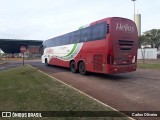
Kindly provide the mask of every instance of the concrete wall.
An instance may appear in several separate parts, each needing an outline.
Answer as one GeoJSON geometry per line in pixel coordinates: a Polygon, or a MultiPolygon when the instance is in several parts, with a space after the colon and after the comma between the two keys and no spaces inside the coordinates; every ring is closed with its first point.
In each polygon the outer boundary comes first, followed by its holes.
{"type": "Polygon", "coordinates": [[[143,59],[143,55],[145,59],[157,59],[157,49],[155,48],[146,48],[144,49],[138,49],[138,52],[137,59],[143,59]]]}

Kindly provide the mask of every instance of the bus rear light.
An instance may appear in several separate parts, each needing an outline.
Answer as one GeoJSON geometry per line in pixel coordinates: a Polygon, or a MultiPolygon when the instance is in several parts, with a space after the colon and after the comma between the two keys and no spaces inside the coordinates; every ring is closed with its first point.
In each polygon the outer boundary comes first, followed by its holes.
{"type": "Polygon", "coordinates": [[[132,60],[132,63],[135,63],[135,55],[132,60]]]}
{"type": "Polygon", "coordinates": [[[113,65],[114,63],[113,56],[112,55],[108,55],[107,58],[107,63],[113,65]]]}
{"type": "Polygon", "coordinates": [[[113,50],[110,50],[107,56],[107,63],[113,65],[114,63],[114,56],[113,58],[114,54],[113,56],[113,50]]]}

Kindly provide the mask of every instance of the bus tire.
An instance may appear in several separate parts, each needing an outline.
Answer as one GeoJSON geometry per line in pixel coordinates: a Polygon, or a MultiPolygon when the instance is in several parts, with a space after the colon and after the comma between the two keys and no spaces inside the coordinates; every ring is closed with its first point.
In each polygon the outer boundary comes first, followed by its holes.
{"type": "Polygon", "coordinates": [[[45,65],[48,66],[49,66],[47,58],[45,60],[45,65]]]}
{"type": "Polygon", "coordinates": [[[77,72],[76,68],[76,64],[73,60],[70,64],[70,68],[71,72],[76,73],[77,72]]]}
{"type": "Polygon", "coordinates": [[[80,62],[78,68],[80,74],[85,75],[86,73],[85,66],[84,62],[80,62]]]}

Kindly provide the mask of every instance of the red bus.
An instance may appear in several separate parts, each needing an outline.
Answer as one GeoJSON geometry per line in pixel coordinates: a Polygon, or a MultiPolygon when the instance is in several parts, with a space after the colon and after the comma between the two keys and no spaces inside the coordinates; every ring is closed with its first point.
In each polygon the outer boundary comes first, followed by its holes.
{"type": "Polygon", "coordinates": [[[136,62],[137,62],[138,35],[137,30],[135,23],[131,20],[125,18],[115,17],[111,17],[100,20],[94,22],[89,25],[77,30],[60,36],[43,41],[43,48],[42,63],[49,65],[55,65],[59,66],[68,67],[73,72],[79,72],[82,74],[86,74],[87,71],[92,72],[110,74],[129,72],[135,71],[137,66],[136,62]]]}

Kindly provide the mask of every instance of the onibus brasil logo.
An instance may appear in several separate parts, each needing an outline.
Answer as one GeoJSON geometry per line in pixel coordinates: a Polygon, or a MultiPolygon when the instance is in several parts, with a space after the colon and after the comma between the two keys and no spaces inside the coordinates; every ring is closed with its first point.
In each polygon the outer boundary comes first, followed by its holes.
{"type": "Polygon", "coordinates": [[[19,118],[26,117],[30,117],[28,118],[33,117],[42,117],[41,113],[37,112],[2,112],[2,116],[0,117],[8,117],[6,118],[13,117],[21,117],[19,118]]]}

